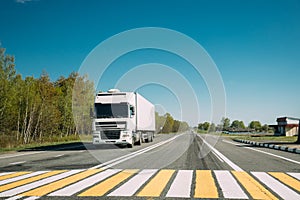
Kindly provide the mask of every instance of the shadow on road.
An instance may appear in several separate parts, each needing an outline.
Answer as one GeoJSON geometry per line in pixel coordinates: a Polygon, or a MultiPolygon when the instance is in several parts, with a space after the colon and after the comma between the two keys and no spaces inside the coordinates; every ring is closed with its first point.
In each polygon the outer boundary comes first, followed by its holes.
{"type": "Polygon", "coordinates": [[[117,146],[112,144],[110,145],[93,145],[92,143],[86,142],[73,142],[75,143],[62,144],[56,145],[44,146],[29,148],[24,149],[19,151],[19,152],[36,151],[71,151],[90,150],[99,150],[104,149],[102,150],[109,149],[114,149],[125,148],[122,146],[117,146]]]}

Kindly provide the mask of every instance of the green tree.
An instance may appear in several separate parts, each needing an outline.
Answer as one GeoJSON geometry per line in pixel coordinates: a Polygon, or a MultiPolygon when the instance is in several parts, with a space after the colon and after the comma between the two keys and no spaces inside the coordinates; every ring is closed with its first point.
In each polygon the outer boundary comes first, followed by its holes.
{"type": "Polygon", "coordinates": [[[210,126],[210,123],[209,122],[206,122],[198,124],[198,128],[199,130],[208,131],[210,126]]]}
{"type": "Polygon", "coordinates": [[[223,117],[221,121],[222,127],[223,125],[223,130],[227,130],[230,126],[230,119],[229,118],[225,118],[223,117]]]}
{"type": "Polygon", "coordinates": [[[258,121],[251,121],[248,127],[251,129],[254,129],[256,131],[261,131],[262,126],[260,122],[258,121]]]}
{"type": "Polygon", "coordinates": [[[209,132],[215,132],[216,130],[216,125],[213,123],[212,122],[209,128],[209,132]]]}
{"type": "Polygon", "coordinates": [[[173,127],[172,128],[172,132],[178,132],[181,124],[181,122],[177,120],[174,120],[173,127]]]}
{"type": "Polygon", "coordinates": [[[163,133],[168,133],[172,132],[174,121],[173,117],[168,113],[166,113],[165,116],[166,120],[164,126],[162,130],[163,133]]]}
{"type": "Polygon", "coordinates": [[[235,120],[234,120],[231,125],[230,127],[236,129],[245,129],[245,126],[243,121],[235,120]]]}
{"type": "Polygon", "coordinates": [[[266,124],[265,124],[261,127],[261,131],[266,132],[266,134],[269,130],[269,126],[266,124]]]}

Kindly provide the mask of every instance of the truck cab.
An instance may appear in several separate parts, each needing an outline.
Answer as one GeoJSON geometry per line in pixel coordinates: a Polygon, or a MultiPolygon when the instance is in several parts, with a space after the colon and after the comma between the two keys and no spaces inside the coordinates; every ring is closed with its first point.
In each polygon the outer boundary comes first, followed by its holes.
{"type": "MultiPolygon", "coordinates": [[[[126,145],[131,148],[134,144],[141,145],[145,133],[149,134],[149,132],[154,133],[155,122],[154,115],[154,106],[150,102],[142,104],[138,103],[146,100],[138,94],[134,92],[121,92],[118,90],[114,89],[107,92],[101,92],[97,94],[95,98],[94,109],[94,115],[92,124],[93,138],[93,144],[107,144],[126,145]],[[149,124],[149,119],[151,119],[149,124]]],[[[149,137],[153,138],[152,136],[149,137]]]]}

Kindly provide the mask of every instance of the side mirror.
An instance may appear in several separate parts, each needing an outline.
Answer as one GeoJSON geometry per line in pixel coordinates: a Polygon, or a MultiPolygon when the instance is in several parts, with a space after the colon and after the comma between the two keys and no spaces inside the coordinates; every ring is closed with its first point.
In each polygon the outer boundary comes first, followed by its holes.
{"type": "Polygon", "coordinates": [[[131,115],[135,115],[135,108],[132,106],[130,106],[130,113],[131,115]]]}

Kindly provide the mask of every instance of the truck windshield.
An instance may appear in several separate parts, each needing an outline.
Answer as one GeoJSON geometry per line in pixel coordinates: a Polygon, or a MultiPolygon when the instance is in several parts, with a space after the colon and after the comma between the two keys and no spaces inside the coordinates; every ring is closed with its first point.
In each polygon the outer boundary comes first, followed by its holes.
{"type": "Polygon", "coordinates": [[[124,103],[111,104],[107,104],[95,103],[95,107],[96,117],[99,118],[127,118],[128,116],[128,104],[124,103]]]}

